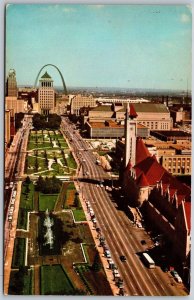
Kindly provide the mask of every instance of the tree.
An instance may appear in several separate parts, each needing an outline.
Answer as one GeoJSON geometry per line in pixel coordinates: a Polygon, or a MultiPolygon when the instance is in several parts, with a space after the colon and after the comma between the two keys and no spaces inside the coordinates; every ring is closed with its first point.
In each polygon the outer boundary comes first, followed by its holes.
{"type": "Polygon", "coordinates": [[[26,185],[26,188],[25,191],[27,195],[30,191],[29,185],[26,185]]]}
{"type": "Polygon", "coordinates": [[[129,205],[133,207],[138,207],[140,206],[139,195],[139,189],[135,181],[132,176],[124,176],[123,183],[123,189],[125,197],[124,198],[123,204],[126,208],[129,205]]]}
{"type": "Polygon", "coordinates": [[[95,256],[94,261],[92,266],[92,270],[96,272],[99,272],[102,266],[100,259],[99,253],[97,252],[95,256]]]}
{"type": "Polygon", "coordinates": [[[15,126],[16,130],[22,127],[22,125],[21,121],[22,121],[24,117],[24,113],[20,112],[21,113],[16,113],[15,116],[15,126]]]}
{"type": "Polygon", "coordinates": [[[44,184],[44,180],[42,176],[39,176],[37,182],[36,181],[36,186],[35,187],[36,191],[41,191],[42,187],[43,189],[44,184]]]}
{"type": "Polygon", "coordinates": [[[76,191],[74,200],[74,204],[78,209],[80,207],[80,203],[78,194],[76,191]]]}
{"type": "Polygon", "coordinates": [[[31,182],[30,177],[28,175],[25,180],[25,182],[28,186],[31,182]]]}
{"type": "Polygon", "coordinates": [[[36,158],[34,166],[36,172],[37,171],[38,171],[39,164],[38,163],[37,156],[36,158]]]}

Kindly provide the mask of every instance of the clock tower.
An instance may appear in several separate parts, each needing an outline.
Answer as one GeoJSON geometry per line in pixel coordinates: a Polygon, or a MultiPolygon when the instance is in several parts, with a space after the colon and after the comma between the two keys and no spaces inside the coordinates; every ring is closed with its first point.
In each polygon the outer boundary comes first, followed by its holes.
{"type": "Polygon", "coordinates": [[[125,164],[125,169],[130,161],[131,167],[133,167],[136,163],[136,143],[137,129],[137,125],[136,120],[137,114],[132,104],[131,103],[129,107],[129,103],[127,103],[126,113],[125,118],[125,156],[124,160],[125,164]]]}

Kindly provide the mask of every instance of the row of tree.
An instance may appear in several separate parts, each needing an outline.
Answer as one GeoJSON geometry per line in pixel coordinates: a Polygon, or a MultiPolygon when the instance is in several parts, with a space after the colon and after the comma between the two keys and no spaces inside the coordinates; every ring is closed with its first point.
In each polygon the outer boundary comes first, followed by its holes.
{"type": "Polygon", "coordinates": [[[34,128],[38,130],[42,130],[47,128],[52,129],[59,129],[61,122],[61,117],[56,114],[50,114],[47,116],[42,115],[37,113],[33,117],[33,124],[34,128]]]}
{"type": "Polygon", "coordinates": [[[35,190],[47,194],[59,193],[61,188],[62,183],[59,179],[54,176],[50,178],[46,177],[45,179],[41,176],[40,175],[36,183],[35,190]]]}

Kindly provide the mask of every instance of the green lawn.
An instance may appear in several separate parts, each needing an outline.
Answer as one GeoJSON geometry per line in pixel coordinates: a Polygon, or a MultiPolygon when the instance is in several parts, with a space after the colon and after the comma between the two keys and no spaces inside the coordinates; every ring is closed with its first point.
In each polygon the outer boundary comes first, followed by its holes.
{"type": "Polygon", "coordinates": [[[22,208],[28,210],[33,210],[34,206],[33,199],[34,201],[34,187],[33,183],[30,183],[29,186],[29,190],[28,194],[26,190],[27,189],[27,185],[23,183],[22,186],[21,196],[20,201],[20,208],[22,208]]]}
{"type": "Polygon", "coordinates": [[[37,142],[39,143],[36,144],[35,140],[33,140],[31,139],[28,144],[28,145],[27,149],[30,150],[34,149],[43,148],[43,149],[46,148],[52,148],[52,145],[49,140],[48,142],[47,139],[44,143],[43,140],[37,142]]]}
{"type": "Polygon", "coordinates": [[[23,289],[22,286],[18,285],[18,271],[11,271],[9,286],[9,289],[8,294],[11,295],[33,295],[32,290],[33,282],[32,284],[33,278],[33,270],[29,269],[31,270],[28,270],[28,274],[23,274],[22,283],[23,281],[23,289]]]}
{"type": "Polygon", "coordinates": [[[76,210],[72,210],[75,220],[76,221],[86,221],[86,218],[83,210],[81,209],[74,209],[76,210]]]}
{"type": "Polygon", "coordinates": [[[59,140],[62,148],[68,148],[68,147],[67,143],[61,140],[59,140]]]}
{"type": "Polygon", "coordinates": [[[31,183],[28,185],[24,183],[23,182],[22,187],[20,199],[20,204],[18,218],[17,227],[21,229],[27,229],[27,213],[28,211],[32,211],[34,208],[34,187],[33,183],[31,183]],[[27,192],[27,185],[29,188],[29,192],[27,192]]]}
{"type": "Polygon", "coordinates": [[[71,189],[75,190],[75,186],[73,182],[70,182],[68,185],[67,190],[73,190],[71,189]]]}
{"type": "Polygon", "coordinates": [[[19,211],[17,224],[17,228],[21,229],[25,229],[26,231],[27,227],[27,210],[22,208],[20,208],[19,211]]]}
{"type": "Polygon", "coordinates": [[[60,265],[44,265],[46,266],[41,266],[41,295],[71,295],[72,292],[73,294],[74,288],[72,282],[71,282],[62,266],[60,265]]]}
{"type": "Polygon", "coordinates": [[[71,153],[68,155],[68,158],[66,158],[67,164],[69,168],[71,168],[76,169],[77,167],[77,165],[71,153]]]}
{"type": "Polygon", "coordinates": [[[54,209],[55,203],[58,197],[58,194],[47,194],[39,193],[39,211],[46,211],[47,207],[49,211],[52,211],[54,209]]]}
{"type": "Polygon", "coordinates": [[[15,241],[14,246],[14,250],[12,260],[12,268],[17,268],[21,266],[24,266],[25,254],[25,249],[26,247],[25,242],[25,238],[16,238],[15,241]]]}
{"type": "MultiPolygon", "coordinates": [[[[58,147],[51,147],[53,146],[52,142],[48,141],[47,142],[47,137],[44,142],[42,133],[36,135],[35,132],[32,131],[29,140],[28,146],[28,150],[34,150],[38,149],[38,158],[37,156],[38,162],[38,167],[39,167],[37,171],[35,171],[34,167],[36,158],[35,157],[34,152],[32,157],[28,155],[28,159],[27,157],[28,163],[27,174],[33,174],[33,173],[45,171],[42,175],[45,176],[62,175],[67,174],[69,175],[73,173],[77,166],[72,155],[68,150],[68,146],[62,134],[58,131],[49,131],[52,141],[56,141],[58,147]],[[47,157],[48,159],[53,158],[55,154],[57,158],[61,158],[61,162],[64,164],[63,168],[60,164],[56,163],[52,165],[53,170],[49,171],[48,171],[46,166],[45,163],[44,157],[44,153],[40,153],[44,148],[47,152],[47,157]],[[66,153],[68,154],[68,158],[64,161],[64,160],[60,150],[65,149],[66,153]],[[36,143],[36,136],[37,136],[38,143],[36,143]],[[58,139],[60,143],[60,147],[59,148],[58,139]]],[[[47,133],[48,135],[48,131],[46,131],[47,133]]]]}

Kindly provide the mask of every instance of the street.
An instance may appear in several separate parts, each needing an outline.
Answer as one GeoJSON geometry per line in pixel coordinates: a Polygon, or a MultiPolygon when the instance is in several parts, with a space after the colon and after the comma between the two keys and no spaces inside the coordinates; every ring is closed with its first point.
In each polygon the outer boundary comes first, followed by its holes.
{"type": "Polygon", "coordinates": [[[104,186],[99,186],[98,181],[102,181],[107,177],[107,173],[103,171],[103,169],[95,164],[95,158],[91,150],[88,150],[87,144],[64,117],[62,123],[62,129],[69,141],[73,152],[76,156],[81,165],[78,176],[80,178],[82,177],[96,179],[96,183],[94,183],[79,181],[80,189],[85,199],[90,202],[99,226],[109,248],[113,259],[117,266],[122,279],[124,280],[124,288],[127,295],[158,296],[172,296],[185,295],[184,291],[177,287],[176,283],[172,279],[169,274],[164,273],[159,267],[151,270],[145,267],[136,253],[145,251],[145,249],[138,238],[137,231],[142,231],[145,229],[138,229],[131,226],[131,223],[123,211],[118,210],[118,209],[111,200],[104,186]],[[121,255],[125,255],[127,259],[126,262],[121,262],[120,257],[121,255]]]}

